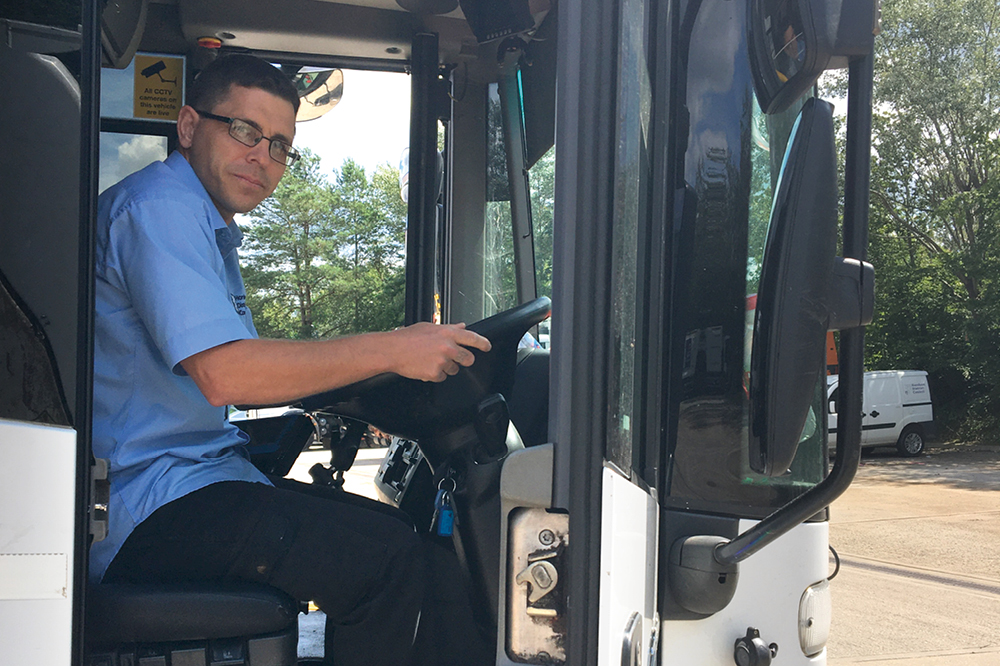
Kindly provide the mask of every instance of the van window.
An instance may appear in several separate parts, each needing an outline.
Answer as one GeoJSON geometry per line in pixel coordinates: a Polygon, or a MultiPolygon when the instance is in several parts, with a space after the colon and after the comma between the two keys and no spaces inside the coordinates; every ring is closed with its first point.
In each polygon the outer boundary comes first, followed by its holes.
{"type": "Polygon", "coordinates": [[[880,405],[900,403],[899,381],[895,381],[895,377],[889,376],[866,379],[864,387],[864,396],[866,404],[880,405]]]}
{"type": "Polygon", "coordinates": [[[839,391],[839,387],[833,390],[829,397],[829,414],[836,414],[838,411],[839,391]]]}

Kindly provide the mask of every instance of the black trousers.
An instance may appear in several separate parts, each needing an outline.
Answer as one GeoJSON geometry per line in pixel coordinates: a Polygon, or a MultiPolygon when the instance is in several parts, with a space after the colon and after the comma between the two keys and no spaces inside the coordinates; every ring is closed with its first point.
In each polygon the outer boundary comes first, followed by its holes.
{"type": "Polygon", "coordinates": [[[163,506],[136,527],[108,568],[103,582],[171,582],[239,579],[272,585],[297,599],[314,601],[327,615],[326,662],[338,666],[398,666],[422,664],[474,666],[494,663],[493,649],[472,618],[469,587],[452,552],[416,535],[406,515],[394,508],[362,497],[284,479],[274,479],[275,487],[245,482],[219,482],[163,506]]]}

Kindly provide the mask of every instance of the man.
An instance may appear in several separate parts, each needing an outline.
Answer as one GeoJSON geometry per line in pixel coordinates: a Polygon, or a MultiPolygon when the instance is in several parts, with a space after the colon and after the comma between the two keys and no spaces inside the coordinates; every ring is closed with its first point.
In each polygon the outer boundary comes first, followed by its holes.
{"type": "Polygon", "coordinates": [[[271,194],[296,153],[292,147],[298,99],[294,86],[276,68],[251,56],[229,56],[215,61],[199,75],[177,120],[179,151],[112,186],[100,197],[97,254],[94,455],[111,460],[110,536],[91,548],[91,575],[96,580],[124,582],[241,579],[270,584],[299,599],[317,601],[335,627],[326,642],[337,664],[408,664],[428,578],[425,549],[410,527],[382,505],[340,502],[274,485],[247,460],[244,435],[226,420],[226,404],[280,404],[387,372],[428,381],[441,381],[475,360],[469,346],[488,352],[490,342],[460,325],[419,324],[398,330],[327,341],[258,340],[248,309],[236,251],[242,237],[233,215],[250,211],[271,194]]]}

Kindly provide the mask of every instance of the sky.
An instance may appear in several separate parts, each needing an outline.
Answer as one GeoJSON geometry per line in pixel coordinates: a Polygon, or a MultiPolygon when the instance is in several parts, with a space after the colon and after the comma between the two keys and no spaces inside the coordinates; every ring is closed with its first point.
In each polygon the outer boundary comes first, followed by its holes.
{"type": "MultiPolygon", "coordinates": [[[[341,102],[324,116],[297,124],[294,146],[308,148],[321,157],[322,171],[329,175],[349,157],[363,166],[369,175],[381,164],[399,165],[401,153],[409,144],[410,78],[407,74],[348,70],[344,72],[344,92],[341,102]]],[[[102,133],[101,147],[100,191],[150,163],[166,157],[166,139],[160,137],[102,133]]],[[[102,79],[102,115],[112,117],[129,117],[131,113],[132,70],[105,70],[102,79]]]]}
{"type": "Polygon", "coordinates": [[[295,146],[305,146],[321,156],[324,173],[338,168],[348,156],[362,165],[370,175],[379,164],[387,163],[397,168],[402,151],[409,145],[410,77],[406,74],[349,70],[344,72],[344,92],[342,100],[337,106],[322,117],[297,124],[295,146]]]}

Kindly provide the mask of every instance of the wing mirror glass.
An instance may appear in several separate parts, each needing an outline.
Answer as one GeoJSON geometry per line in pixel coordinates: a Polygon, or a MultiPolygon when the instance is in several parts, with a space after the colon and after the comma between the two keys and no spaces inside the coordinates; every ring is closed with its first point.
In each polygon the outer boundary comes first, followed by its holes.
{"type": "Polygon", "coordinates": [[[748,41],[754,85],[761,109],[766,113],[776,113],[784,110],[811,87],[824,70],[847,67],[849,58],[868,54],[872,51],[874,35],[878,32],[878,0],[749,0],[748,41]]]}
{"type": "Polygon", "coordinates": [[[826,335],[830,321],[829,286],[835,272],[838,217],[837,163],[834,143],[833,106],[816,98],[807,100],[792,130],[775,191],[758,292],[751,360],[750,393],[750,466],[756,472],[771,476],[784,474],[794,457],[815,396],[815,388],[826,370],[826,335]]]}

